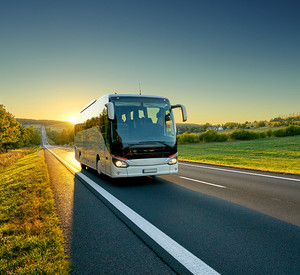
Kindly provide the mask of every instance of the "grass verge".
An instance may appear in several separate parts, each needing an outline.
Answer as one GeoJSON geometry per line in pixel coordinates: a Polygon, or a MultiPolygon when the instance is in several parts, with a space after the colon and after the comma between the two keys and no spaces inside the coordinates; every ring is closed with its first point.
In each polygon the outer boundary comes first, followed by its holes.
{"type": "Polygon", "coordinates": [[[180,160],[229,166],[266,171],[278,172],[285,173],[300,174],[300,136],[294,136],[292,137],[270,138],[256,140],[246,141],[223,142],[219,143],[204,143],[194,144],[178,145],[179,157],[180,160]]]}
{"type": "Polygon", "coordinates": [[[70,271],[70,264],[64,252],[63,243],[63,236],[58,224],[58,219],[55,212],[55,207],[48,174],[44,159],[44,154],[42,150],[39,155],[35,152],[30,153],[10,166],[0,171],[0,274],[68,274],[70,271]]]}
{"type": "Polygon", "coordinates": [[[30,152],[34,150],[35,149],[29,148],[21,148],[23,149],[19,149],[8,151],[10,152],[0,154],[0,170],[1,170],[11,165],[21,158],[28,154],[30,152]]]}

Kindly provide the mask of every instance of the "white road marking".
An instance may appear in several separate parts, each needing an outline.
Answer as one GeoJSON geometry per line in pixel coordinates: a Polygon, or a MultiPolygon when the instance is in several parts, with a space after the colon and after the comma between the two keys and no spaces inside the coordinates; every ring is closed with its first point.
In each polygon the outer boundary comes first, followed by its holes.
{"type": "Polygon", "coordinates": [[[183,165],[188,166],[201,168],[215,170],[230,172],[235,173],[251,175],[256,176],[266,177],[280,179],[295,181],[296,181],[300,182],[300,179],[291,178],[278,176],[269,175],[256,173],[247,172],[241,171],[233,170],[222,168],[213,167],[198,165],[188,164],[180,162],[178,163],[181,165],[183,165]]]}
{"type": "Polygon", "coordinates": [[[137,226],[146,234],[171,255],[186,268],[193,274],[220,274],[209,266],[171,238],[134,211],[119,200],[111,194],[101,187],[95,182],[86,176],[67,162],[53,152],[47,148],[53,155],[69,169],[73,172],[79,177],[87,183],[97,192],[102,196],[137,226]]]}
{"type": "Polygon", "coordinates": [[[214,186],[220,188],[228,188],[224,186],[211,183],[209,183],[207,182],[194,179],[181,176],[179,176],[180,178],[196,182],[202,183],[208,185],[214,186]]]}

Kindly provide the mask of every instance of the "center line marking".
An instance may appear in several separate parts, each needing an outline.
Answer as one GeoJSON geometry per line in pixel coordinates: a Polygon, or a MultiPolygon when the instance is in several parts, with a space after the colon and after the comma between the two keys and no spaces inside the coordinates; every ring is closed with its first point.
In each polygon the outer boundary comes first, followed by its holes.
{"type": "Polygon", "coordinates": [[[180,178],[196,182],[202,183],[208,185],[214,186],[220,188],[228,188],[224,186],[211,183],[210,183],[203,181],[198,180],[185,177],[181,176],[179,176],[180,178]]]}

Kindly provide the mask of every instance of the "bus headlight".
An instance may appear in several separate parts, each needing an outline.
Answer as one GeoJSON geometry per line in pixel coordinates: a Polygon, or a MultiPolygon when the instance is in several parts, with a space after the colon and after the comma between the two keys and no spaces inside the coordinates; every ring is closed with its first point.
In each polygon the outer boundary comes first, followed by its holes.
{"type": "Polygon", "coordinates": [[[173,165],[177,163],[177,153],[169,157],[170,159],[168,163],[169,165],[173,165]]]}
{"type": "Polygon", "coordinates": [[[112,160],[115,166],[119,168],[124,168],[128,167],[128,165],[124,160],[113,157],[112,160]]]}
{"type": "Polygon", "coordinates": [[[173,165],[177,163],[177,158],[172,158],[171,160],[170,158],[169,165],[173,165]]]}

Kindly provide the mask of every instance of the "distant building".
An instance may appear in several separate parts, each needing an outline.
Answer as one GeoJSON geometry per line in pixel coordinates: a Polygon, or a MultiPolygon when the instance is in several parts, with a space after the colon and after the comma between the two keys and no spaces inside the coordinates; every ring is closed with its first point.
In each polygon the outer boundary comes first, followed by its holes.
{"type": "Polygon", "coordinates": [[[209,128],[209,129],[217,131],[223,131],[224,130],[222,126],[213,126],[209,128]]]}

